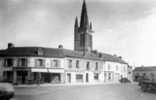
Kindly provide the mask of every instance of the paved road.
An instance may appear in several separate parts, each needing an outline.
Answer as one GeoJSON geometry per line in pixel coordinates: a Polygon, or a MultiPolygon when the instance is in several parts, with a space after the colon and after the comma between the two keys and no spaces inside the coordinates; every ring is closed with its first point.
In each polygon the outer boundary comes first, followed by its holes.
{"type": "Polygon", "coordinates": [[[42,87],[24,88],[16,88],[16,99],[19,100],[156,100],[156,93],[143,93],[136,84],[109,84],[111,85],[106,84],[108,85],[103,85],[85,86],[58,86],[52,87],[54,86],[42,87]]]}

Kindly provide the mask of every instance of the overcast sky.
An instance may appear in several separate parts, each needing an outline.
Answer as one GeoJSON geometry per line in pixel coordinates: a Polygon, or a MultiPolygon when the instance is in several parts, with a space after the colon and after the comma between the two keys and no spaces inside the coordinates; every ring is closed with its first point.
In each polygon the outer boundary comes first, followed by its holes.
{"type": "MultiPolygon", "coordinates": [[[[93,35],[93,48],[99,51],[112,54],[116,54],[123,57],[128,62],[133,65],[156,65],[156,8],[156,4],[155,0],[86,0],[89,18],[93,24],[93,28],[95,32],[93,35]]],[[[74,26],[74,21],[76,16],[80,17],[80,13],[83,0],[0,0],[0,48],[6,48],[8,42],[13,42],[17,46],[31,46],[56,47],[60,44],[63,44],[64,48],[73,49],[74,45],[74,32],[73,34],[74,26]]]]}

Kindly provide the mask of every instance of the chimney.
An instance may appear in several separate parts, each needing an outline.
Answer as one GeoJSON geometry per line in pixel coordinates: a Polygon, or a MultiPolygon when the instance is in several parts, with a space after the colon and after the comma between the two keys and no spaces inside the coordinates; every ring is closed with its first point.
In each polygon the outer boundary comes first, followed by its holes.
{"type": "Polygon", "coordinates": [[[99,53],[99,57],[102,58],[102,53],[99,53]]]}
{"type": "Polygon", "coordinates": [[[119,56],[120,59],[123,59],[121,58],[123,57],[119,56]]]}
{"type": "Polygon", "coordinates": [[[8,49],[11,48],[15,47],[14,46],[14,44],[12,43],[8,43],[8,49]]]}
{"type": "Polygon", "coordinates": [[[58,48],[63,49],[63,45],[59,45],[58,48]]]}

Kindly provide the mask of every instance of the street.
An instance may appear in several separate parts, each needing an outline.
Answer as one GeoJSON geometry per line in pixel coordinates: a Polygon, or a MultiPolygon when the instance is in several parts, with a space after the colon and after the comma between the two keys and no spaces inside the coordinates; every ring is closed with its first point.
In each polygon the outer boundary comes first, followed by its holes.
{"type": "Polygon", "coordinates": [[[26,87],[28,88],[22,87],[15,88],[16,92],[16,97],[15,95],[16,100],[155,100],[156,96],[156,93],[143,93],[138,86],[139,85],[133,84],[109,84],[105,85],[99,85],[81,86],[55,86],[37,87],[26,87]]]}

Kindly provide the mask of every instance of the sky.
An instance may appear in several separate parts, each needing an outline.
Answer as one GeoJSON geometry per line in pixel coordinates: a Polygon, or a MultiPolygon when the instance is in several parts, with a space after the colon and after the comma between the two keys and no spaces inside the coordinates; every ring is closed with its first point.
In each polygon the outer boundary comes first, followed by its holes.
{"type": "MultiPolygon", "coordinates": [[[[122,57],[125,60],[132,66],[138,66],[143,65],[148,66],[152,66],[156,65],[156,44],[155,46],[156,40],[156,0],[86,0],[89,20],[92,21],[94,33],[93,34],[93,48],[101,52],[112,54],[115,54],[122,57]]],[[[57,48],[58,45],[61,44],[68,49],[73,49],[74,45],[74,24],[75,18],[77,15],[80,21],[80,16],[81,8],[83,0],[0,0],[0,49],[4,49],[7,48],[7,43],[11,42],[15,44],[15,46],[37,46],[57,48]]]]}

